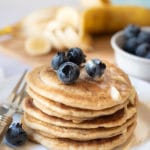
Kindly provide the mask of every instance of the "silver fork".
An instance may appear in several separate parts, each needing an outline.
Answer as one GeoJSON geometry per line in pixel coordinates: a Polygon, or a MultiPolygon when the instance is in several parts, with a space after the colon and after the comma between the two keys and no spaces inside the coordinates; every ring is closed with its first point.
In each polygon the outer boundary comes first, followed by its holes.
{"type": "Polygon", "coordinates": [[[24,96],[26,85],[26,83],[24,83],[23,82],[25,76],[27,72],[28,71],[25,71],[14,88],[11,93],[9,97],[8,98],[8,103],[7,105],[5,104],[0,107],[4,107],[2,108],[7,109],[9,110],[5,113],[1,115],[0,113],[0,143],[2,142],[3,138],[9,127],[12,122],[12,118],[15,112],[16,113],[19,109],[20,111],[20,107],[24,96]],[[23,85],[21,89],[20,88],[22,84],[23,83],[23,85]],[[20,89],[20,92],[16,92],[19,90],[20,89]]]}

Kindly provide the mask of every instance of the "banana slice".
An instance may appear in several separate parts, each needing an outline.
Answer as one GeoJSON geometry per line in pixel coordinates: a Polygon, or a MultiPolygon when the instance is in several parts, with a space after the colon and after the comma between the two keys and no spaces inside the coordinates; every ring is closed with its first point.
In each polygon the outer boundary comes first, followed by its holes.
{"type": "Polygon", "coordinates": [[[49,53],[51,51],[52,47],[50,42],[48,38],[42,35],[38,36],[36,36],[28,37],[26,41],[25,42],[25,49],[27,53],[33,56],[36,56],[49,53]]]}
{"type": "Polygon", "coordinates": [[[46,29],[45,27],[45,31],[51,32],[57,30],[64,29],[65,27],[64,23],[61,23],[56,20],[53,20],[48,23],[46,29]]]}
{"type": "Polygon", "coordinates": [[[48,8],[42,9],[34,12],[23,18],[23,20],[21,22],[23,27],[26,28],[27,28],[33,25],[41,23],[46,23],[48,22],[55,17],[55,13],[57,12],[58,8],[52,7],[54,8],[50,7],[48,8]]]}
{"type": "Polygon", "coordinates": [[[31,24],[33,25],[27,28],[25,28],[21,31],[21,35],[23,35],[25,37],[37,36],[41,34],[43,34],[44,31],[47,24],[43,23],[38,23],[40,24],[31,24]]]}
{"type": "Polygon", "coordinates": [[[96,6],[99,6],[100,4],[100,0],[80,0],[81,6],[83,6],[85,8],[96,6]]]}
{"type": "Polygon", "coordinates": [[[66,28],[64,32],[66,39],[68,43],[68,47],[70,48],[71,47],[76,47],[80,46],[80,41],[78,33],[71,27],[67,27],[69,28],[66,28]]]}
{"type": "Polygon", "coordinates": [[[58,9],[59,8],[54,7],[50,7],[48,8],[36,11],[32,13],[25,17],[19,22],[20,32],[19,34],[24,36],[27,37],[33,35],[38,34],[44,30],[49,21],[55,18],[55,15],[58,9]]]}
{"type": "Polygon", "coordinates": [[[55,32],[55,36],[56,35],[58,40],[62,43],[62,46],[63,44],[65,48],[70,47],[69,41],[68,40],[68,36],[67,38],[62,30],[56,30],[55,32]]]}
{"type": "Polygon", "coordinates": [[[78,28],[79,18],[79,14],[77,10],[71,7],[67,6],[65,7],[63,7],[59,9],[56,15],[56,20],[62,23],[65,23],[66,25],[70,25],[74,27],[74,28],[78,28]]]}
{"type": "Polygon", "coordinates": [[[109,0],[80,0],[81,6],[83,6],[85,8],[98,6],[102,6],[111,4],[111,1],[109,0]]]}
{"type": "Polygon", "coordinates": [[[56,48],[56,50],[61,51],[64,47],[60,41],[58,39],[54,32],[46,32],[44,33],[47,38],[48,38],[51,43],[53,48],[56,48]]]}
{"type": "MultiPolygon", "coordinates": [[[[53,20],[49,22],[44,32],[44,34],[50,41],[53,47],[57,49],[55,50],[61,51],[65,48],[64,43],[62,42],[62,39],[61,41],[63,35],[59,32],[58,34],[57,31],[63,31],[64,27],[65,29],[65,24],[63,23],[61,23],[56,20],[53,20]],[[61,36],[61,38],[58,37],[61,36]]],[[[63,37],[64,39],[63,40],[65,40],[65,38],[63,37]]]]}

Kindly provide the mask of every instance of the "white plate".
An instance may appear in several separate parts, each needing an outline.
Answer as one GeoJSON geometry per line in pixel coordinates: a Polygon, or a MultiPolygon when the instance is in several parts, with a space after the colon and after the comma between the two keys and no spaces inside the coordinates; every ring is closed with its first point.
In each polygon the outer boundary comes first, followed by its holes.
{"type": "MultiPolygon", "coordinates": [[[[134,150],[149,150],[150,148],[150,83],[140,80],[134,78],[130,78],[132,82],[138,93],[140,102],[139,101],[138,112],[138,121],[134,136],[132,138],[129,142],[124,145],[122,149],[127,150],[128,148],[134,150]]],[[[4,98],[8,92],[8,90],[11,91],[10,88],[10,83],[12,88],[15,83],[16,83],[16,77],[14,78],[8,79],[4,81],[0,81],[0,89],[3,89],[2,92],[0,90],[0,97],[2,94],[4,98]],[[1,85],[5,85],[5,87],[3,86],[1,85]],[[2,83],[4,84],[1,84],[2,83]]],[[[17,150],[46,150],[43,146],[32,143],[31,142],[27,142],[26,144],[20,147],[14,148],[17,150]]],[[[14,118],[14,122],[19,121],[20,121],[20,117],[19,115],[15,115],[14,118]]],[[[1,100],[0,102],[2,102],[1,100]]]]}

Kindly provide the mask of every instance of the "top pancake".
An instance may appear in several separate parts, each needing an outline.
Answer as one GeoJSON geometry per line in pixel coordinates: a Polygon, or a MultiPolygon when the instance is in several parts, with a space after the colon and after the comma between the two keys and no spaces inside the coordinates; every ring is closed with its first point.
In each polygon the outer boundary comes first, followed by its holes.
{"type": "Polygon", "coordinates": [[[35,69],[28,74],[27,79],[27,83],[30,88],[37,93],[42,96],[52,100],[66,105],[69,106],[77,108],[95,110],[100,110],[108,108],[124,103],[130,95],[132,90],[132,87],[130,82],[126,74],[119,69],[113,65],[107,62],[105,62],[107,66],[107,68],[102,78],[98,79],[95,80],[88,77],[83,73],[81,73],[80,77],[75,83],[68,85],[67,85],[63,83],[59,80],[55,71],[49,67],[47,66],[42,66],[35,69]],[[116,100],[112,95],[112,91],[111,90],[113,86],[117,90],[119,94],[119,99],[116,100]]]}

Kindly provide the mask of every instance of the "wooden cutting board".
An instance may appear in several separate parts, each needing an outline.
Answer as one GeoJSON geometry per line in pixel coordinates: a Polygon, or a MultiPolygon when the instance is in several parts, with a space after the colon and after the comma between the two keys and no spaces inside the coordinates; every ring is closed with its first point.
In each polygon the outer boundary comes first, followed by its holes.
{"type": "MultiPolygon", "coordinates": [[[[8,39],[5,40],[1,41],[0,42],[0,52],[18,60],[27,64],[33,67],[43,64],[49,64],[50,62],[51,57],[57,52],[55,51],[53,51],[49,54],[41,56],[31,56],[26,53],[24,47],[24,39],[18,38],[12,38],[8,39]]],[[[110,40],[111,36],[102,36],[94,40],[94,45],[93,43],[94,50],[92,51],[85,52],[86,56],[87,54],[87,59],[94,58],[98,58],[105,59],[111,62],[114,62],[114,58],[113,51],[110,45],[110,40]]]]}

